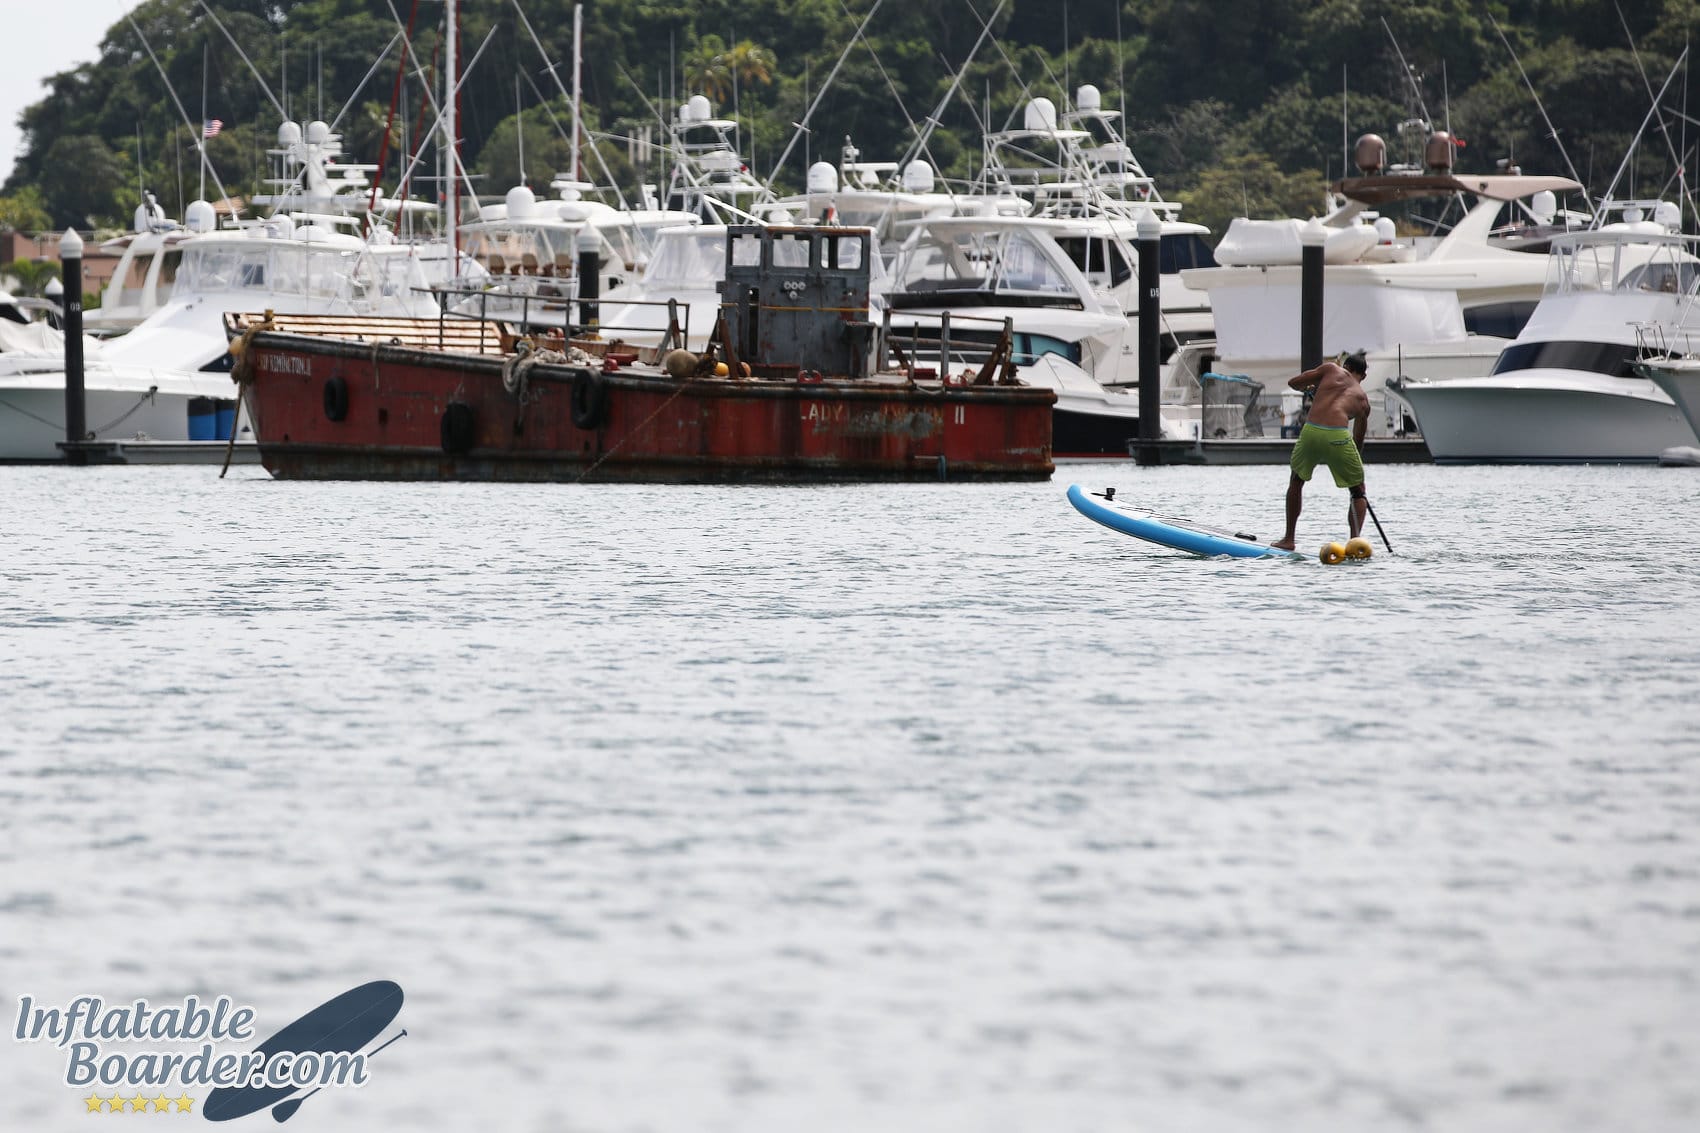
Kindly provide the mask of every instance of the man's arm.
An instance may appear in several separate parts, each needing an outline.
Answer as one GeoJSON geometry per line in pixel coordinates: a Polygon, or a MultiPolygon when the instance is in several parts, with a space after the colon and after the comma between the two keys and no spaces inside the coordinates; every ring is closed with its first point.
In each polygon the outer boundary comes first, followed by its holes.
{"type": "Polygon", "coordinates": [[[1312,389],[1319,385],[1324,375],[1324,370],[1327,364],[1325,363],[1304,372],[1289,380],[1289,388],[1302,391],[1312,389]]]}
{"type": "Polygon", "coordinates": [[[1367,424],[1370,413],[1370,409],[1366,397],[1362,409],[1353,416],[1353,438],[1355,446],[1362,451],[1367,430],[1367,424]]]}

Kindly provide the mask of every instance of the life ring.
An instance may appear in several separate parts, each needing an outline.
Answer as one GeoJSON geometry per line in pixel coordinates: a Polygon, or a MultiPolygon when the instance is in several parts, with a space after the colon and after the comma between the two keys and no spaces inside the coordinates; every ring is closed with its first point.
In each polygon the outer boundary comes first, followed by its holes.
{"type": "Polygon", "coordinates": [[[335,376],[328,379],[323,386],[323,409],[325,417],[332,422],[341,422],[347,417],[349,405],[347,380],[341,376],[335,376]]]}
{"type": "Polygon", "coordinates": [[[466,403],[457,401],[447,404],[441,419],[441,445],[445,453],[452,455],[468,452],[474,444],[475,419],[472,407],[466,403]]]}
{"type": "Polygon", "coordinates": [[[570,413],[573,424],[581,430],[592,430],[597,428],[604,419],[606,407],[606,382],[600,374],[590,370],[580,370],[575,374],[571,390],[570,403],[570,413]]]}

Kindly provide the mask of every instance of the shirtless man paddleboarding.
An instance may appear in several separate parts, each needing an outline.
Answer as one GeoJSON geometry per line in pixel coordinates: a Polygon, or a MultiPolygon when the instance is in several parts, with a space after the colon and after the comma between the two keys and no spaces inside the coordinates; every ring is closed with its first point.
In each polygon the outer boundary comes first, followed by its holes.
{"type": "Polygon", "coordinates": [[[1350,489],[1349,520],[1351,538],[1360,535],[1367,507],[1361,451],[1370,411],[1370,401],[1360,386],[1368,369],[1364,356],[1359,352],[1344,359],[1343,365],[1328,361],[1289,380],[1289,387],[1304,392],[1315,391],[1307,419],[1293,449],[1290,464],[1292,472],[1286,498],[1286,530],[1283,537],[1270,546],[1293,551],[1304,486],[1319,464],[1328,466],[1338,487],[1350,489]]]}

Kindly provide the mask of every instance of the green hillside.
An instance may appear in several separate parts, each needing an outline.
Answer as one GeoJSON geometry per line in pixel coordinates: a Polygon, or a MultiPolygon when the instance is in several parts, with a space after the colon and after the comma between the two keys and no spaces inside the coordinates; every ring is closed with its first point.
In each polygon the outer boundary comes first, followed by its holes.
{"type": "MultiPolygon", "coordinates": [[[[1620,6],[1575,0],[1513,0],[1485,5],[1465,0],[1123,0],[911,0],[639,0],[589,0],[584,5],[585,118],[604,138],[585,163],[627,187],[660,177],[658,164],[634,169],[624,141],[694,92],[713,94],[718,112],[743,123],[743,149],[757,174],[768,175],[866,16],[867,36],[850,49],[776,180],[782,189],[800,186],[809,159],[835,159],[847,135],[868,159],[897,159],[915,136],[909,121],[939,116],[926,153],[944,175],[967,180],[978,170],[980,133],[1012,124],[1034,94],[1062,103],[1083,82],[1099,87],[1106,107],[1125,107],[1135,152],[1167,196],[1218,233],[1231,216],[1315,213],[1326,181],[1342,173],[1346,140],[1371,129],[1393,140],[1400,120],[1423,115],[1464,139],[1459,168],[1486,172],[1504,157],[1532,172],[1574,172],[1597,193],[1605,189],[1700,18],[1700,0],[1656,0],[1620,6]],[[969,62],[986,15],[994,33],[969,62]],[[966,61],[957,96],[938,106],[966,61]]],[[[99,59],[55,77],[42,100],[20,112],[26,143],[0,199],[0,225],[123,223],[145,185],[174,216],[200,187],[195,145],[203,111],[225,125],[206,147],[228,193],[261,192],[265,152],[281,120],[266,89],[298,119],[335,119],[350,160],[376,161],[396,90],[398,22],[386,0],[214,0],[190,0],[148,0],[106,33],[99,59]]],[[[482,193],[498,195],[518,179],[521,129],[527,175],[535,187],[568,165],[567,102],[556,82],[571,85],[572,4],[566,0],[462,0],[462,152],[482,193]]],[[[435,76],[442,42],[442,0],[394,0],[401,22],[418,13],[405,75],[383,181],[392,190],[408,146],[433,118],[416,71],[435,76]]],[[[1635,155],[1633,192],[1671,195],[1679,150],[1691,157],[1700,133],[1683,119],[1688,77],[1679,72],[1666,99],[1668,132],[1653,129],[1635,155]]]]}

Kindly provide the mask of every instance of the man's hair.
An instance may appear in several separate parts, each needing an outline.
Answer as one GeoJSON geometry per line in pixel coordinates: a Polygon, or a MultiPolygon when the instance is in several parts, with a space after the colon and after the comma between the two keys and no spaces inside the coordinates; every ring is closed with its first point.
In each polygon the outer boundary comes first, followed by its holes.
{"type": "Polygon", "coordinates": [[[1367,375],[1367,363],[1363,352],[1347,355],[1342,362],[1344,368],[1360,377],[1367,375]]]}

